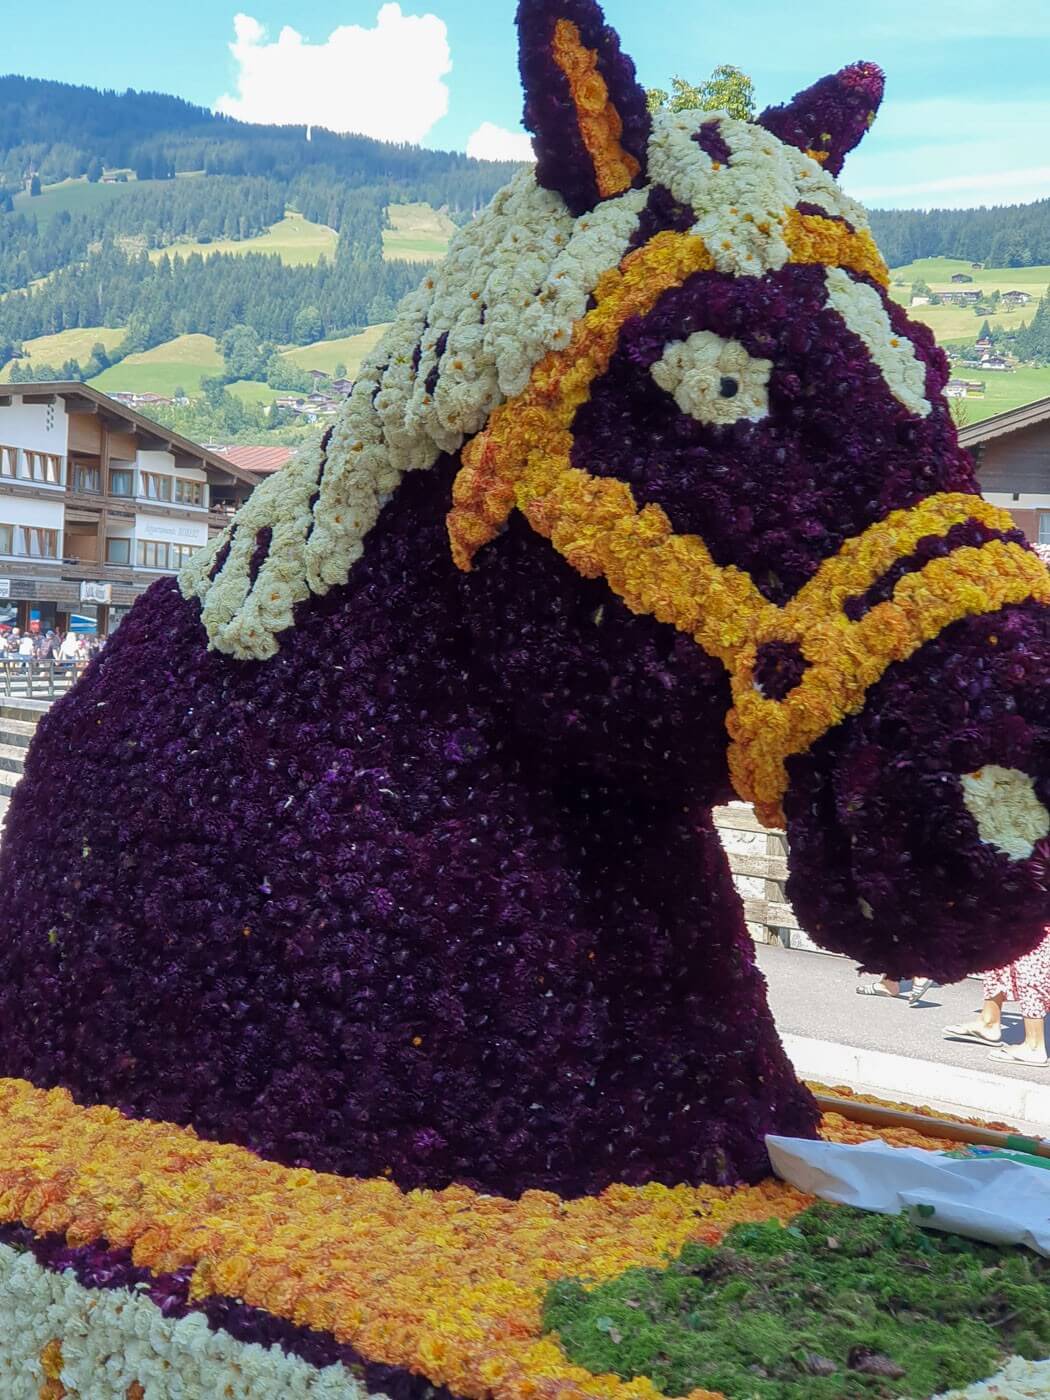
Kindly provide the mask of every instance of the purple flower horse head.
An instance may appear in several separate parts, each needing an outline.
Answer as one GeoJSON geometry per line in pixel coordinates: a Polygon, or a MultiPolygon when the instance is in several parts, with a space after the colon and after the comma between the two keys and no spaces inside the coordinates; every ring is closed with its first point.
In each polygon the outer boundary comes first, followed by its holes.
{"type": "Polygon", "coordinates": [[[928,336],[885,297],[886,274],[862,215],[833,179],[882,97],[879,70],[858,63],[750,124],[714,113],[649,114],[632,68],[593,0],[521,0],[521,62],[538,162],[504,189],[405,303],[322,446],[268,482],[179,579],[155,582],[79,685],[42,723],[12,805],[0,865],[0,1071],[247,1145],[276,1159],[413,1186],[461,1181],[503,1193],[537,1186],[573,1195],[621,1182],[755,1179],[766,1170],[765,1133],[813,1133],[817,1114],[778,1043],[710,809],[736,793],[791,833],[793,900],[814,936],[888,971],[954,976],[1024,951],[1046,920],[1048,577],[1006,519],[981,501],[942,397],[948,367],[928,336]]]}

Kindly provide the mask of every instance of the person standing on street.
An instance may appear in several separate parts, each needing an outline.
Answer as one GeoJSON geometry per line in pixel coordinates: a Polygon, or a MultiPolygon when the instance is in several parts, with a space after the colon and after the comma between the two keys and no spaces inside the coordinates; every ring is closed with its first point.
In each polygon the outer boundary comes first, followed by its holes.
{"type": "Polygon", "coordinates": [[[944,1027],[945,1039],[977,1043],[991,1047],[989,1057],[993,1061],[1045,1067],[1050,1062],[1045,1043],[1045,1018],[1050,1012],[1050,929],[1044,940],[1031,952],[1008,966],[985,973],[983,991],[984,1001],[979,1017],[972,1021],[944,1027]],[[1024,1024],[1025,1037],[1021,1044],[1007,1044],[1002,1041],[1002,1009],[1006,1001],[1017,1002],[1024,1024]]]}

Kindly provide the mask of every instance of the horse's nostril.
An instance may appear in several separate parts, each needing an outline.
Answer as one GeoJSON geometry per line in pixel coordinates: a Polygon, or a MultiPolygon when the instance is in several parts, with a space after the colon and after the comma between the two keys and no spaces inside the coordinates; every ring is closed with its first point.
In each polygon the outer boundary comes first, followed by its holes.
{"type": "Polygon", "coordinates": [[[739,383],[737,379],[731,376],[722,376],[720,383],[720,393],[721,397],[728,399],[736,396],[739,390],[739,383]]]}
{"type": "Polygon", "coordinates": [[[1035,845],[1050,835],[1050,814],[1036,794],[1032,777],[1018,769],[987,765],[977,772],[961,777],[964,803],[976,822],[980,839],[1015,860],[1027,859],[1032,855],[1035,845]]]}

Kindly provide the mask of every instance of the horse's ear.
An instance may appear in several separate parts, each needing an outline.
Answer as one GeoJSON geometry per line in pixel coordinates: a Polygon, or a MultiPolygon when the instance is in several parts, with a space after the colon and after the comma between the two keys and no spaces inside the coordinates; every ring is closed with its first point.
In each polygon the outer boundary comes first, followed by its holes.
{"type": "Polygon", "coordinates": [[[580,216],[604,200],[642,182],[651,123],[644,90],[637,81],[633,62],[621,50],[617,33],[607,24],[596,0],[520,0],[518,11],[520,66],[525,92],[524,125],[534,133],[538,183],[561,194],[573,215],[580,216]]]}
{"type": "Polygon", "coordinates": [[[758,119],[759,123],[786,144],[793,145],[813,156],[834,176],[839,176],[847,154],[857,146],[872,124],[884,93],[884,74],[877,65],[861,62],[846,67],[836,74],[826,77],[796,96],[785,106],[768,108],[758,119]]]}

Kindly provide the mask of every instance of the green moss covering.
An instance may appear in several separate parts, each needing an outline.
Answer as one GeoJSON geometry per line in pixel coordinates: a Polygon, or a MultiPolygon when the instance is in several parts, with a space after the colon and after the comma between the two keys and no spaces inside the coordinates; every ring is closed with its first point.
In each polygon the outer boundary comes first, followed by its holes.
{"type": "Polygon", "coordinates": [[[544,1304],[545,1330],[557,1333],[569,1358],[595,1374],[614,1373],[625,1379],[646,1376],[667,1396],[684,1396],[697,1387],[720,1391],[732,1400],[833,1400],[926,1397],[989,1377],[1014,1353],[1031,1358],[1050,1357],[1050,1261],[1020,1248],[1007,1251],[920,1228],[903,1217],[885,1217],[819,1204],[785,1227],[776,1222],[734,1227],[717,1248],[689,1244],[666,1270],[638,1269],[591,1289],[572,1279],[551,1286],[544,1304]]]}

